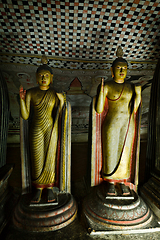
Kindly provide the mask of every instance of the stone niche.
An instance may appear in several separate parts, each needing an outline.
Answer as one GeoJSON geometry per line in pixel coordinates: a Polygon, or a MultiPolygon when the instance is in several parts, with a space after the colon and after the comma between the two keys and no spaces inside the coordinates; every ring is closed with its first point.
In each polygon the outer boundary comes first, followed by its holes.
{"type": "Polygon", "coordinates": [[[89,109],[91,101],[92,98],[86,94],[82,88],[82,84],[78,79],[77,76],[71,83],[68,91],[66,97],[68,101],[70,101],[72,109],[72,142],[86,142],[88,141],[88,137],[89,117],[89,109]]]}

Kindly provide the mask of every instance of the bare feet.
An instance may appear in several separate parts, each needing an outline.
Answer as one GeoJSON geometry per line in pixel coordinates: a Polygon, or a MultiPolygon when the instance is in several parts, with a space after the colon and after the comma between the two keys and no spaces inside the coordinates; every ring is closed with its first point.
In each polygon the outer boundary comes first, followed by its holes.
{"type": "Polygon", "coordinates": [[[108,195],[116,195],[115,185],[113,183],[109,183],[108,186],[107,196],[108,195]]]}
{"type": "Polygon", "coordinates": [[[56,199],[56,194],[54,193],[52,188],[47,188],[47,202],[54,202],[56,199]]]}
{"type": "Polygon", "coordinates": [[[31,203],[39,203],[41,199],[42,189],[40,188],[36,188],[35,193],[34,191],[34,195],[31,201],[31,203]]]}
{"type": "Polygon", "coordinates": [[[123,196],[124,195],[130,195],[130,191],[129,187],[124,184],[120,184],[123,196]]]}

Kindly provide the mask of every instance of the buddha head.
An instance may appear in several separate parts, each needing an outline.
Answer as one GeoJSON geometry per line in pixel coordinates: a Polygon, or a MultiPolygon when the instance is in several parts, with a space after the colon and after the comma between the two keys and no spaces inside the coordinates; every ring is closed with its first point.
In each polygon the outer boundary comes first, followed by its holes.
{"type": "Polygon", "coordinates": [[[122,83],[123,83],[125,78],[126,78],[127,72],[128,63],[127,62],[123,57],[122,59],[123,53],[122,48],[119,46],[117,50],[116,55],[119,57],[117,58],[113,61],[111,69],[112,77],[113,78],[115,82],[122,83]]]}
{"type": "Polygon", "coordinates": [[[38,68],[36,72],[36,75],[37,85],[38,83],[41,90],[46,90],[48,89],[50,84],[52,83],[53,77],[52,69],[46,64],[46,60],[47,61],[45,57],[45,62],[43,58],[44,58],[44,55],[42,58],[43,59],[42,61],[43,65],[42,65],[38,68]]]}

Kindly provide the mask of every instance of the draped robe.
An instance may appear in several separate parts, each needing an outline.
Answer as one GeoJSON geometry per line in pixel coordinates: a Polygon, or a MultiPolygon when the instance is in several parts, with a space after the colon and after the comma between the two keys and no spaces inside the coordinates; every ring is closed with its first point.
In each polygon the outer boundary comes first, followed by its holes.
{"type": "MultiPolygon", "coordinates": [[[[95,109],[96,107],[96,98],[97,97],[93,98],[91,114],[92,118],[91,125],[91,157],[91,186],[97,185],[104,180],[112,182],[121,182],[125,183],[131,187],[132,189],[136,190],[138,182],[139,157],[140,121],[140,109],[141,109],[140,105],[136,113],[133,111],[134,99],[132,99],[132,104],[129,105],[129,110],[130,114],[120,118],[116,118],[116,112],[110,116],[110,112],[111,110],[110,106],[112,103],[112,109],[116,107],[117,102],[121,100],[121,98],[126,98],[123,91],[122,91],[118,99],[113,100],[106,97],[104,109],[102,113],[98,114],[95,109]],[[123,126],[123,131],[120,130],[123,126]],[[105,133],[107,132],[105,137],[105,133]],[[125,155],[127,156],[125,159],[125,155]]],[[[121,112],[120,108],[116,111],[121,112]]]]}
{"type": "Polygon", "coordinates": [[[30,145],[31,155],[32,175],[33,183],[37,185],[43,185],[54,184],[55,180],[57,150],[58,142],[58,134],[59,128],[58,130],[59,116],[59,107],[55,106],[58,105],[58,99],[54,91],[50,89],[45,92],[44,96],[38,104],[33,104],[34,110],[34,117],[30,129],[30,145]],[[58,107],[53,120],[51,115],[54,107],[58,107]],[[55,99],[55,101],[52,100],[55,99]]]}
{"type": "MultiPolygon", "coordinates": [[[[22,177],[22,194],[26,193],[31,192],[31,185],[44,188],[53,186],[58,187],[61,191],[70,192],[71,190],[70,182],[71,160],[71,107],[69,102],[65,102],[60,112],[60,101],[56,92],[50,87],[47,91],[43,91],[44,95],[38,102],[31,100],[31,104],[33,107],[33,115],[28,120],[24,120],[21,116],[20,121],[21,153],[22,177]]],[[[31,95],[35,92],[35,87],[27,91],[31,91],[31,95]]]]}

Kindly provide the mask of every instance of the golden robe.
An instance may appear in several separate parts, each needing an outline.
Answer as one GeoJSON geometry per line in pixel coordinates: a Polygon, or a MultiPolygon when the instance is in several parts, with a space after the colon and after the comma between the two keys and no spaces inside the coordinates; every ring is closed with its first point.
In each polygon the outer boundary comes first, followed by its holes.
{"type": "MultiPolygon", "coordinates": [[[[33,113],[30,119],[26,120],[20,117],[20,123],[21,151],[22,179],[22,193],[27,193],[31,191],[31,185],[44,188],[53,186],[58,187],[60,191],[71,192],[70,180],[71,158],[71,107],[69,102],[65,103],[59,112],[60,102],[57,94],[51,87],[46,91],[44,91],[44,97],[38,102],[34,102],[31,98],[31,105],[33,108],[33,113]]],[[[35,88],[27,90],[30,91],[34,91],[35,88]]]]}
{"type": "MultiPolygon", "coordinates": [[[[125,101],[124,99],[128,97],[122,91],[118,99],[113,100],[106,97],[104,109],[102,113],[98,114],[95,109],[96,103],[96,97],[93,99],[92,106],[91,134],[90,132],[91,138],[91,186],[97,185],[104,180],[112,182],[123,182],[127,183],[130,187],[136,190],[136,187],[138,183],[138,176],[139,154],[139,141],[140,137],[139,133],[140,129],[140,105],[136,114],[133,110],[134,99],[132,99],[132,103],[128,107],[130,108],[128,112],[125,116],[118,117],[121,109],[116,106],[117,102],[123,98],[123,102],[125,101]],[[114,110],[114,114],[109,115],[112,110],[114,110]],[[123,131],[119,130],[123,127],[123,131]],[[107,134],[101,134],[107,132],[107,134]]],[[[129,89],[131,87],[128,85],[129,89]]]]}
{"type": "Polygon", "coordinates": [[[53,120],[51,116],[53,109],[58,106],[58,99],[55,93],[52,89],[46,90],[46,92],[40,103],[36,105],[33,105],[34,109],[34,115],[32,123],[30,129],[30,147],[31,155],[32,175],[32,179],[34,184],[43,185],[53,184],[55,182],[56,162],[57,155],[58,137],[58,131],[59,115],[58,108],[53,120]],[[53,100],[53,99],[55,99],[55,104],[53,100]]]}

